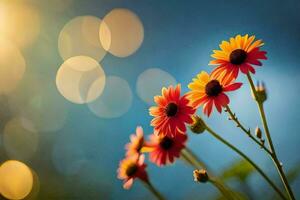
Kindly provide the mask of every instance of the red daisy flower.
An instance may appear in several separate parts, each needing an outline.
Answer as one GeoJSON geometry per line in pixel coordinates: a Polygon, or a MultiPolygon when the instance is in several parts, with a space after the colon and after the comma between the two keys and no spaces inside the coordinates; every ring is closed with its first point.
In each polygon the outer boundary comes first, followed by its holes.
{"type": "Polygon", "coordinates": [[[166,136],[153,134],[151,135],[150,136],[150,141],[146,144],[145,151],[151,152],[150,153],[150,158],[149,156],[150,161],[154,163],[159,166],[161,166],[172,163],[176,160],[175,159],[180,157],[180,153],[183,148],[185,148],[185,144],[187,140],[187,135],[183,134],[178,134],[173,137],[166,136]]]}
{"type": "Polygon", "coordinates": [[[177,85],[175,88],[171,86],[167,88],[162,88],[162,96],[154,96],[154,100],[158,106],[154,106],[149,109],[150,115],[154,117],[151,122],[151,125],[154,126],[155,133],[165,135],[172,137],[176,136],[178,134],[184,134],[186,131],[186,127],[185,123],[189,124],[193,123],[192,116],[195,112],[195,109],[189,105],[189,101],[184,94],[184,96],[180,97],[180,85],[177,85]]]}
{"type": "Polygon", "coordinates": [[[260,40],[255,40],[255,36],[248,37],[248,35],[242,36],[238,35],[234,38],[230,38],[230,41],[223,41],[220,45],[220,50],[213,50],[214,54],[210,55],[215,59],[210,62],[211,65],[219,65],[213,70],[212,75],[215,76],[221,76],[227,79],[236,79],[240,70],[242,73],[246,74],[250,72],[254,74],[255,72],[253,65],[260,66],[263,64],[258,60],[263,60],[267,59],[265,51],[261,51],[260,47],[265,44],[260,40]]]}
{"type": "Polygon", "coordinates": [[[125,149],[127,150],[126,152],[126,156],[131,156],[135,154],[140,154],[141,148],[142,148],[144,144],[144,140],[143,131],[142,127],[138,126],[136,129],[136,133],[131,135],[130,138],[130,143],[126,144],[125,149]]]}
{"type": "Polygon", "coordinates": [[[134,179],[138,178],[146,182],[148,181],[148,177],[147,173],[145,169],[146,168],[146,164],[144,162],[144,155],[140,155],[136,154],[133,156],[127,157],[120,162],[119,167],[117,171],[118,175],[118,178],[124,180],[124,184],[123,185],[124,189],[128,189],[132,186],[134,179]]]}
{"type": "Polygon", "coordinates": [[[214,105],[220,114],[223,106],[224,107],[229,104],[229,99],[225,92],[234,91],[241,87],[242,83],[234,83],[234,80],[224,79],[220,77],[215,78],[204,71],[200,72],[195,79],[194,77],[193,82],[187,86],[192,90],[187,93],[187,97],[190,101],[191,105],[196,108],[203,105],[203,112],[209,117],[211,113],[214,105]]]}

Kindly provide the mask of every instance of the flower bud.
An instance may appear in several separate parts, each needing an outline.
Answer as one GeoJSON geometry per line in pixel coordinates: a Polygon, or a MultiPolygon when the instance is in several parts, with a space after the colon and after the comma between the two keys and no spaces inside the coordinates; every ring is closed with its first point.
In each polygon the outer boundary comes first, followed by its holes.
{"type": "Polygon", "coordinates": [[[258,127],[256,127],[255,132],[256,137],[260,139],[262,138],[262,132],[260,128],[258,127]]]}
{"type": "Polygon", "coordinates": [[[202,133],[206,130],[206,126],[204,122],[198,115],[194,115],[193,117],[192,115],[193,123],[190,127],[190,130],[194,133],[198,134],[202,133]]]}
{"type": "Polygon", "coordinates": [[[195,170],[193,171],[194,181],[197,182],[206,183],[209,179],[208,175],[206,171],[207,170],[202,169],[200,170],[195,170]]]}
{"type": "Polygon", "coordinates": [[[262,103],[267,100],[267,94],[266,90],[265,85],[263,82],[261,83],[258,82],[255,88],[256,92],[256,96],[255,100],[260,103],[262,103]]]}

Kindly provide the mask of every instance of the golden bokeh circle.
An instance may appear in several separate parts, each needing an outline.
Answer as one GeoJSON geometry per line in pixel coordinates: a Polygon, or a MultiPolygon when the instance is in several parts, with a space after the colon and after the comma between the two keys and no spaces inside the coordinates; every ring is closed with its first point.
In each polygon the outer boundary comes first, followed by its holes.
{"type": "Polygon", "coordinates": [[[14,160],[10,160],[5,162],[0,166],[0,189],[1,195],[8,199],[15,200],[24,199],[31,191],[33,187],[33,175],[29,167],[23,163],[19,161],[14,160]]]}
{"type": "Polygon", "coordinates": [[[88,56],[98,61],[101,61],[107,52],[102,46],[99,38],[99,34],[100,24],[103,22],[99,18],[92,16],[80,16],[74,18],[67,23],[65,25],[61,31],[59,35],[58,42],[58,47],[60,55],[65,60],[75,56],[82,56],[80,55],[88,56]]]}
{"type": "Polygon", "coordinates": [[[56,80],[56,85],[61,95],[71,102],[79,104],[88,103],[94,100],[102,94],[105,84],[105,75],[104,71],[100,65],[97,61],[89,57],[85,56],[77,56],[69,59],[64,62],[59,69],[57,73],[56,80]]]}
{"type": "Polygon", "coordinates": [[[111,11],[103,18],[103,22],[100,27],[99,34],[100,40],[104,48],[108,51],[115,56],[120,57],[126,57],[135,53],[142,43],[144,38],[144,30],[143,25],[141,21],[137,15],[130,10],[121,8],[118,8],[111,11]]]}

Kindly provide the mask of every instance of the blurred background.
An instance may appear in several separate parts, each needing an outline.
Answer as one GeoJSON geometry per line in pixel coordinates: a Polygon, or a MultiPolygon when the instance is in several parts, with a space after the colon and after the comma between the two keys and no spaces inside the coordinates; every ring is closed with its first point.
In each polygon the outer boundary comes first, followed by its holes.
{"type": "MultiPolygon", "coordinates": [[[[124,156],[124,147],[137,125],[142,125],[147,136],[152,133],[148,109],[153,103],[153,96],[160,93],[161,87],[181,83],[183,92],[187,92],[187,85],[200,70],[212,71],[208,64],[213,49],[217,49],[219,42],[237,34],[253,34],[266,42],[264,48],[268,53],[268,59],[261,68],[257,68],[256,80],[262,80],[266,83],[268,98],[265,106],[275,147],[292,184],[296,196],[300,197],[300,180],[297,176],[300,170],[299,142],[300,70],[299,66],[300,48],[300,1],[296,0],[255,0],[178,1],[140,0],[0,0],[0,155],[1,171],[0,198],[17,199],[62,199],[153,199],[152,195],[137,181],[130,190],[123,190],[121,181],[117,179],[116,172],[119,162],[124,156]]],[[[233,188],[247,199],[275,199],[273,191],[259,175],[233,152],[208,134],[197,135],[189,134],[188,146],[233,188]]],[[[194,184],[192,174],[193,169],[178,159],[174,165],[160,168],[149,162],[148,172],[153,184],[169,199],[217,199],[221,196],[210,184],[194,184]]],[[[236,145],[252,158],[283,188],[271,160],[227,119],[226,113],[221,114],[215,113],[206,121],[221,135],[236,145]]],[[[245,83],[241,89],[234,93],[230,94],[231,106],[241,121],[253,131],[257,125],[261,127],[258,112],[249,92],[249,87],[245,78],[240,76],[239,81],[245,83]]]]}

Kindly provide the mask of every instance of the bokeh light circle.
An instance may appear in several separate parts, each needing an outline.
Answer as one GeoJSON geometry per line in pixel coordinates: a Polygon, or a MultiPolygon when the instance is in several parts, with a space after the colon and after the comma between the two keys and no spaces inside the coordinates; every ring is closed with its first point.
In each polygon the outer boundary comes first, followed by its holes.
{"type": "Polygon", "coordinates": [[[5,94],[9,93],[15,89],[22,78],[25,72],[26,66],[25,60],[19,49],[11,42],[5,39],[1,38],[0,39],[0,90],[0,94],[5,94]]]}
{"type": "Polygon", "coordinates": [[[167,87],[170,85],[176,85],[176,79],[171,75],[169,73],[158,68],[150,68],[141,73],[138,77],[136,84],[136,90],[139,97],[145,102],[150,105],[154,105],[154,96],[162,94],[161,93],[162,86],[163,87],[167,87]]]}
{"type": "Polygon", "coordinates": [[[99,38],[99,34],[100,24],[103,22],[99,18],[92,16],[80,16],[73,19],[66,24],[61,31],[59,35],[58,44],[59,52],[62,58],[66,60],[72,57],[81,55],[88,56],[98,61],[102,60],[107,52],[102,46],[99,38]]]}
{"type": "Polygon", "coordinates": [[[103,94],[98,98],[94,101],[88,104],[89,109],[96,115],[99,117],[104,118],[116,118],[121,116],[127,112],[131,106],[133,97],[132,96],[132,92],[130,87],[127,81],[119,77],[115,76],[108,76],[107,80],[103,94]]]}
{"type": "Polygon", "coordinates": [[[37,132],[35,131],[28,131],[30,130],[24,128],[22,124],[27,124],[27,126],[30,126],[34,130],[34,126],[29,120],[25,119],[18,118],[14,118],[6,124],[6,125],[3,132],[3,145],[6,152],[11,159],[26,160],[30,159],[36,152],[38,147],[39,140],[39,136],[37,132]]]}
{"type": "Polygon", "coordinates": [[[24,47],[32,43],[36,39],[39,34],[40,30],[40,19],[39,14],[36,8],[28,4],[21,1],[2,1],[0,4],[0,37],[6,38],[12,41],[19,47],[24,47]]]}
{"type": "Polygon", "coordinates": [[[74,103],[81,104],[90,102],[94,100],[102,94],[105,84],[105,74],[102,68],[99,63],[95,60],[89,57],[85,56],[77,56],[69,59],[64,62],[61,66],[57,73],[56,80],[56,85],[60,93],[68,100],[74,103]]]}
{"type": "Polygon", "coordinates": [[[5,198],[15,200],[23,199],[31,192],[33,185],[33,175],[29,167],[23,163],[15,160],[11,160],[4,162],[0,167],[0,192],[5,198]]]}
{"type": "Polygon", "coordinates": [[[121,8],[117,8],[108,13],[103,19],[103,23],[101,24],[99,34],[100,40],[104,48],[108,51],[115,56],[120,57],[126,57],[132,54],[137,51],[137,50],[141,45],[143,41],[144,37],[144,30],[143,25],[141,21],[137,15],[130,10],[121,8]]]}

